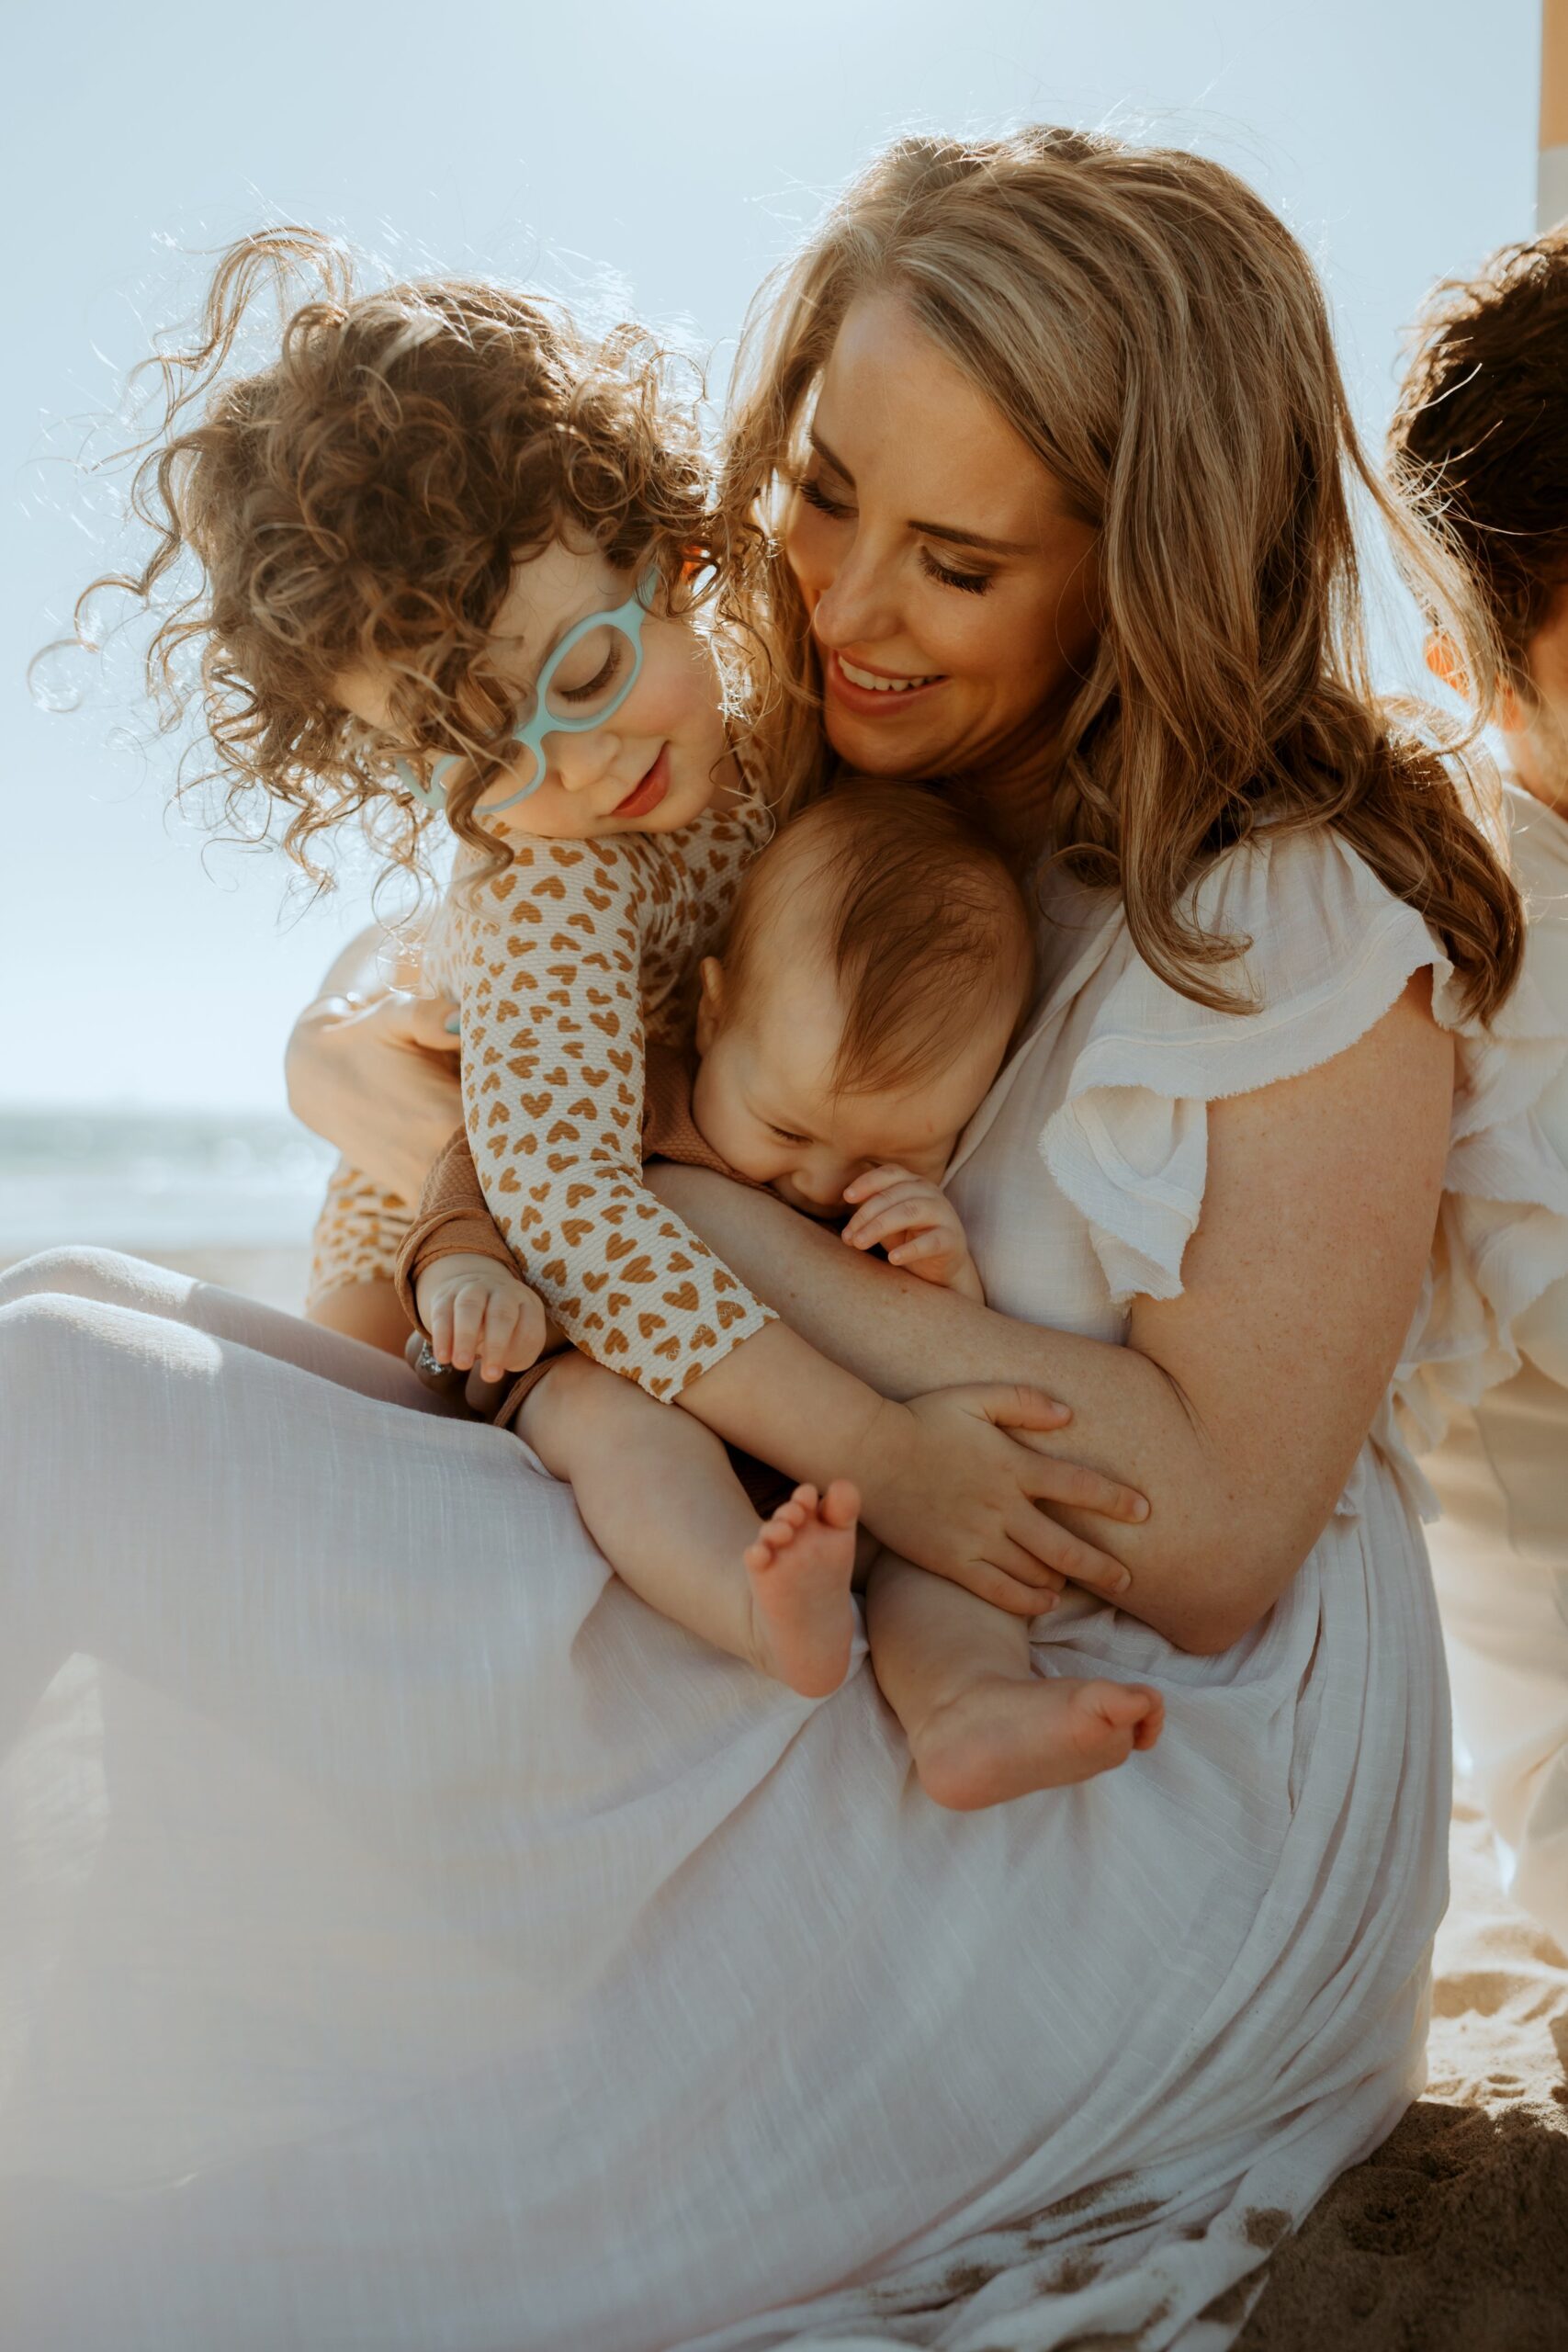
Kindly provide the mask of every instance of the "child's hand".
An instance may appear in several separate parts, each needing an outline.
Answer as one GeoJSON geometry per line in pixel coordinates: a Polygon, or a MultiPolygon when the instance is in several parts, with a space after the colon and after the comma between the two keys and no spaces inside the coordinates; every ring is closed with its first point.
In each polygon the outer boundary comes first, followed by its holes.
{"type": "Polygon", "coordinates": [[[939,1187],[893,1164],[864,1171],[846,1188],[844,1197],[857,1207],[840,1237],[851,1246],[863,1250],[884,1244],[889,1262],[931,1283],[950,1288],[983,1305],[986,1295],[956,1211],[939,1187]]]}
{"type": "Polygon", "coordinates": [[[505,1374],[518,1374],[535,1364],[547,1342],[547,1316],[543,1303],[520,1277],[487,1256],[457,1253],[442,1257],[420,1272],[415,1289],[416,1304],[434,1354],[440,1363],[466,1372],[478,1363],[486,1381],[499,1382],[505,1374]]]}
{"type": "Polygon", "coordinates": [[[893,1551],[1011,1613],[1030,1616],[1050,1608],[1066,1579],[1114,1600],[1126,1591],[1131,1577],[1122,1563],[1059,1522],[1052,1506],[1066,1506],[1120,1521],[1140,1523],[1149,1517],[1146,1498],[1093,1469],[1032,1449],[1029,1431],[1057,1432],[1072,1419],[1069,1408],[1024,1385],[992,1384],[964,1386],[885,1405],[857,1448],[845,1453],[864,1495],[863,1522],[893,1551]]]}

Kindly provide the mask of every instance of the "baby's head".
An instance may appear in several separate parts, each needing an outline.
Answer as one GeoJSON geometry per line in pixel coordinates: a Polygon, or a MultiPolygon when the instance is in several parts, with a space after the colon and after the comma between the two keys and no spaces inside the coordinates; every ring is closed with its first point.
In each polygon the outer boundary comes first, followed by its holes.
{"type": "Polygon", "coordinates": [[[631,629],[587,628],[563,654],[551,680],[548,774],[512,820],[536,834],[626,830],[616,812],[629,796],[642,830],[686,823],[708,802],[727,743],[709,644],[691,622],[692,586],[708,547],[709,481],[693,411],[651,341],[630,329],[591,339],[562,312],[495,283],[437,278],[361,291],[342,249],[305,230],[276,230],[243,240],[220,263],[192,347],[163,358],[166,400],[132,490],[136,510],[159,535],[148,565],[128,586],[152,605],[188,564],[197,570],[191,594],[156,631],[149,674],[175,703],[195,693],[231,807],[259,788],[286,811],[291,852],[363,810],[393,856],[409,865],[426,816],[418,793],[443,758],[446,814],[470,842],[498,842],[487,812],[535,765],[514,739],[546,662],[592,616],[626,615],[631,629]],[[275,300],[285,322],[261,366],[240,365],[256,315],[275,300]],[[199,655],[199,684],[182,685],[191,651],[199,655]]]}
{"type": "Polygon", "coordinates": [[[828,1219],[846,1214],[843,1190],[863,1168],[892,1162],[933,1181],[942,1177],[957,1137],[990,1087],[1033,989],[1032,926],[1020,889],[1003,857],[935,793],[909,784],[850,779],[790,823],[748,871],[724,956],[704,962],[694,1115],[704,1138],[735,1169],[808,1214],[828,1219]]]}

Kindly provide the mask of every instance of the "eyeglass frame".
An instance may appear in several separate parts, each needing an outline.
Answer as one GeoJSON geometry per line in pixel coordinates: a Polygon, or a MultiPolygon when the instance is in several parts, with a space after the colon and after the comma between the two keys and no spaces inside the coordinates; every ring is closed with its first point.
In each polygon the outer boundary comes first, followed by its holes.
{"type": "MultiPolygon", "coordinates": [[[[590,615],[575,625],[549,655],[536,683],[534,714],[511,730],[509,741],[532,752],[536,770],[530,780],[500,802],[485,801],[483,815],[499,814],[535,794],[543,785],[547,771],[543,748],[547,734],[588,732],[606,723],[624,704],[635,687],[643,663],[642,628],[661,579],[657,564],[649,564],[629,597],[618,607],[590,615]],[[601,710],[577,718],[553,717],[548,710],[548,694],[555,673],[572,650],[596,628],[612,627],[631,644],[633,658],[630,673],[601,710]]],[[[425,806],[440,813],[446,807],[445,775],[464,763],[464,754],[447,753],[437,757],[427,783],[421,780],[412,762],[400,758],[394,763],[400,785],[425,806]]]]}

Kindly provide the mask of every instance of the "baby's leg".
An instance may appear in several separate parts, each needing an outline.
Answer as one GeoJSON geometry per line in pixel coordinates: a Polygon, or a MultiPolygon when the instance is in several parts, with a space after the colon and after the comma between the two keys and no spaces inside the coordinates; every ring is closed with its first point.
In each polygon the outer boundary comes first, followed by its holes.
{"type": "Polygon", "coordinates": [[[851,1595],[859,1496],[840,1481],[819,1504],[814,1489],[801,1488],[761,1530],[719,1440],[690,1416],[649,1398],[632,1383],[569,1351],[525,1398],[515,1425],[553,1475],[570,1481],[584,1522],[616,1572],[649,1605],[730,1655],[740,1657],[808,1697],[836,1690],[847,1671],[855,1623],[851,1595]]]}
{"type": "Polygon", "coordinates": [[[907,1733],[921,1786],[936,1803],[953,1809],[977,1809],[1037,1790],[1082,1781],[1122,1762],[1133,1747],[1152,1747],[1163,1723],[1163,1702],[1151,1688],[1106,1680],[1037,1677],[1032,1673],[1026,1621],[1005,1612],[953,1583],[886,1555],[872,1568],[866,1594],[869,1642],[877,1681],[907,1733]]]}

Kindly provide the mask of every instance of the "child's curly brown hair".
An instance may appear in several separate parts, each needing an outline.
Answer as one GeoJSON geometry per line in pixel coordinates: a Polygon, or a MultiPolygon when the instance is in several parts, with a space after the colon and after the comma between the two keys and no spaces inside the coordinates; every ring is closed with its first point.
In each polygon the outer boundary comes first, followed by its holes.
{"type": "Polygon", "coordinates": [[[130,508],[156,536],[143,569],[96,580],[76,605],[77,640],[87,645],[86,601],[103,588],[123,590],[162,616],[147,651],[148,681],[166,731],[198,700],[215,760],[180,789],[220,779],[231,822],[258,790],[289,812],[283,846],[320,882],[310,844],[356,815],[397,865],[415,871],[429,812],[397,782],[387,746],[339,705],[333,682],[351,667],[374,664],[393,673],[391,713],[400,751],[466,753],[470,765],[446,800],[454,831],[502,864],[510,853],[474,818],[474,805],[508,753],[515,710],[490,664],[489,631],[517,565],[573,526],[619,567],[656,561],[671,597],[691,601],[710,557],[709,481],[694,398],[676,394],[669,356],[634,326],[589,338],[558,309],[488,281],[431,278],[356,294],[352,259],[333,239],[293,226],[247,235],[221,256],[192,345],[143,363],[161,377],[160,421],[136,450],[130,508]],[[254,305],[271,289],[287,315],[276,359],[255,374],[231,371],[237,343],[254,305]],[[303,271],[316,279],[316,297],[288,313],[287,293],[303,271]],[[162,602],[189,559],[199,576],[170,609],[162,602]]]}

